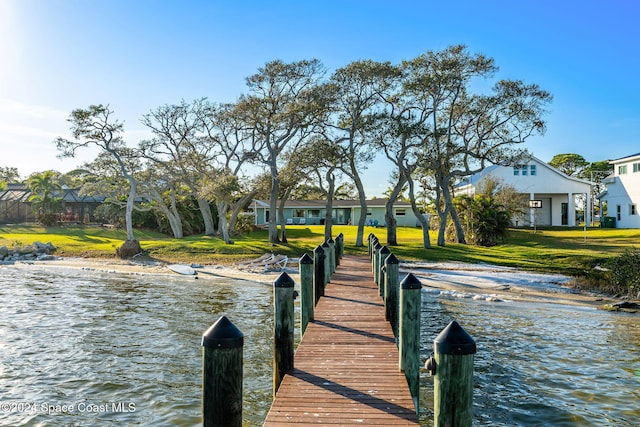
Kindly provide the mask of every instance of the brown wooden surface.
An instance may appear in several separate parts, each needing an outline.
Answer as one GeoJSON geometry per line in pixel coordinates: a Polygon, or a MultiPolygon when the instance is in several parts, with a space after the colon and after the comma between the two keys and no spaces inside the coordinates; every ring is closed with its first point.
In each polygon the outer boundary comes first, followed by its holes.
{"type": "Polygon", "coordinates": [[[295,424],[355,426],[418,425],[418,420],[404,374],[398,368],[398,353],[391,327],[385,320],[384,304],[379,295],[377,286],[373,281],[369,259],[365,256],[345,256],[342,260],[315,309],[315,320],[309,324],[295,355],[294,370],[285,376],[265,421],[265,426],[275,426],[295,424]]]}

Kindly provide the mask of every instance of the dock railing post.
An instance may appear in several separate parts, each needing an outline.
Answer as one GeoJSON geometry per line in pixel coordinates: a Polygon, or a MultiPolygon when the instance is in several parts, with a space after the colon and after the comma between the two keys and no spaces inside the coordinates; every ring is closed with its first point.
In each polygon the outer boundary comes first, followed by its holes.
{"type": "Polygon", "coordinates": [[[454,320],[434,339],[434,355],[427,360],[426,366],[434,377],[434,427],[450,426],[455,427],[468,427],[472,426],[473,367],[476,350],[476,344],[472,337],[454,320]]]}
{"type": "Polygon", "coordinates": [[[309,322],[314,319],[314,308],[315,304],[314,295],[314,260],[306,253],[299,259],[299,269],[301,288],[301,332],[303,335],[309,322]]]}
{"type": "Polygon", "coordinates": [[[240,330],[223,315],[202,335],[203,357],[203,386],[202,405],[203,427],[218,426],[238,427],[242,426],[243,362],[243,349],[244,337],[240,330]]]}
{"type": "Polygon", "coordinates": [[[314,288],[315,294],[314,296],[315,302],[316,305],[321,297],[324,296],[324,282],[325,278],[324,267],[325,263],[324,258],[324,249],[319,244],[314,250],[314,288]]]}
{"type": "Polygon", "coordinates": [[[373,269],[374,281],[377,285],[379,282],[379,262],[380,256],[379,258],[379,253],[382,247],[382,246],[377,240],[373,248],[373,256],[372,261],[373,269]]]}
{"type": "Polygon", "coordinates": [[[340,232],[336,238],[336,266],[340,265],[340,262],[343,256],[344,252],[344,234],[340,232]]]}
{"type": "Polygon", "coordinates": [[[373,233],[369,233],[368,238],[367,236],[368,246],[368,255],[371,261],[372,255],[372,251],[373,243],[372,241],[374,236],[373,233]]]}
{"type": "Polygon", "coordinates": [[[395,337],[398,338],[398,308],[399,304],[398,299],[399,289],[399,259],[392,253],[385,260],[386,271],[385,276],[385,293],[384,297],[385,311],[385,319],[390,322],[395,337]]]}
{"type": "Polygon", "coordinates": [[[378,263],[378,280],[377,282],[379,290],[379,295],[384,298],[385,292],[385,277],[386,273],[385,268],[385,264],[386,258],[390,255],[391,251],[387,246],[382,246],[378,254],[379,258],[378,263]]]}
{"type": "Polygon", "coordinates": [[[405,374],[417,413],[419,410],[420,356],[419,358],[420,342],[420,333],[421,293],[422,285],[419,279],[415,277],[411,272],[400,282],[400,311],[399,336],[398,340],[399,348],[399,367],[405,374]]]}
{"type": "Polygon", "coordinates": [[[332,271],[331,273],[330,256],[330,247],[327,241],[326,241],[322,244],[322,248],[324,252],[324,285],[325,287],[330,282],[332,271]]]}
{"type": "Polygon", "coordinates": [[[274,312],[275,316],[274,329],[274,355],[273,364],[274,368],[273,383],[273,395],[275,396],[278,389],[286,373],[294,368],[294,300],[294,280],[284,271],[274,282],[274,312]]]}
{"type": "Polygon", "coordinates": [[[336,247],[335,240],[331,238],[326,242],[329,246],[329,262],[331,274],[332,276],[335,272],[336,268],[336,247]]]}

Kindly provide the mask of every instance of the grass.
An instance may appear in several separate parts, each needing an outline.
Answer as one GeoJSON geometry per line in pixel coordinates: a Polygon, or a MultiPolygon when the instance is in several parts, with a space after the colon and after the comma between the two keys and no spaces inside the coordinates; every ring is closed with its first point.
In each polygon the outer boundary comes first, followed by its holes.
{"type": "MultiPolygon", "coordinates": [[[[588,228],[586,232],[581,228],[553,228],[534,231],[529,229],[513,229],[508,243],[488,248],[450,243],[443,247],[421,248],[422,234],[419,228],[398,228],[398,246],[391,248],[392,252],[402,260],[414,260],[453,261],[477,263],[481,262],[515,267],[528,270],[551,272],[579,276],[598,264],[640,241],[640,230],[588,228]]],[[[198,235],[175,240],[159,233],[136,229],[136,237],[152,258],[169,262],[189,262],[230,264],[241,259],[251,258],[266,252],[274,252],[296,257],[313,250],[323,240],[323,226],[291,226],[287,228],[288,243],[276,245],[269,244],[267,231],[262,230],[236,237],[234,245],[228,245],[216,237],[198,235]]],[[[78,226],[74,227],[4,226],[0,228],[0,244],[10,247],[27,245],[36,241],[51,242],[58,248],[59,255],[86,257],[115,257],[115,249],[126,237],[125,231],[94,227],[78,226]]],[[[333,234],[344,233],[346,253],[366,253],[367,249],[354,247],[357,229],[353,226],[335,226],[333,234]]],[[[386,229],[366,227],[364,238],[373,233],[384,243],[386,239],[386,229]]]]}

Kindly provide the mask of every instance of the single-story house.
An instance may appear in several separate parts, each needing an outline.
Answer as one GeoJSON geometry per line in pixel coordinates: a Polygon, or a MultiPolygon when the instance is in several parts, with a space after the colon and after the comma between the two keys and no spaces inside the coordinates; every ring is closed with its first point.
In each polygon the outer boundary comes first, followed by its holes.
{"type": "Polygon", "coordinates": [[[547,164],[534,156],[530,156],[512,165],[492,165],[469,177],[455,188],[455,195],[474,195],[479,184],[483,178],[490,176],[507,185],[514,187],[519,193],[524,195],[523,208],[527,214],[511,219],[514,226],[575,226],[577,222],[577,207],[582,206],[585,210],[585,218],[591,218],[592,203],[590,195],[593,182],[569,176],[547,164]]]}
{"type": "MultiPolygon", "coordinates": [[[[304,225],[324,224],[326,209],[326,200],[289,200],[285,202],[284,215],[287,224],[295,225],[306,224],[304,225]]],[[[340,225],[355,224],[359,220],[361,209],[360,202],[356,200],[334,200],[332,208],[333,225],[340,225]]],[[[373,199],[367,201],[367,225],[385,226],[385,204],[388,199],[373,199]]],[[[398,226],[404,226],[415,227],[418,222],[411,208],[410,203],[398,201],[394,205],[394,214],[398,226]]],[[[256,226],[267,225],[271,214],[268,201],[254,200],[250,206],[254,213],[256,226]]]]}
{"type": "Polygon", "coordinates": [[[606,189],[598,196],[601,203],[606,204],[608,216],[615,218],[615,226],[619,228],[640,228],[640,216],[638,210],[638,206],[640,206],[640,153],[609,161],[614,167],[613,174],[604,179],[603,183],[606,185],[606,189]]]}

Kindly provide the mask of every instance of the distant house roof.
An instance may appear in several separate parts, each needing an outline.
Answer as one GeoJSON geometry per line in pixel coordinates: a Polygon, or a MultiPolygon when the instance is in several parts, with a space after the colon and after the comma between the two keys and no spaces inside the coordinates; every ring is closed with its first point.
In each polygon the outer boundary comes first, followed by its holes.
{"type": "Polygon", "coordinates": [[[567,180],[589,185],[593,185],[594,183],[590,181],[571,176],[570,176],[555,168],[543,161],[532,155],[529,155],[528,157],[512,164],[504,164],[506,165],[494,164],[489,166],[477,173],[467,177],[456,186],[457,189],[461,189],[470,186],[476,187],[479,182],[486,176],[492,174],[496,169],[504,167],[511,167],[526,162],[533,161],[540,166],[544,167],[567,180]]]}
{"type": "MultiPolygon", "coordinates": [[[[0,192],[0,201],[7,201],[28,202],[28,200],[32,194],[28,187],[23,184],[8,184],[6,189],[0,192]]],[[[104,202],[105,198],[104,196],[99,196],[79,195],[79,189],[74,189],[64,188],[59,192],[55,192],[55,197],[62,197],[65,203],[100,203],[104,202]]]]}
{"type": "MultiPolygon", "coordinates": [[[[318,209],[326,207],[326,200],[287,200],[285,204],[286,208],[318,208],[318,209]]],[[[334,200],[332,208],[342,208],[359,207],[360,203],[359,200],[334,200]]],[[[366,202],[368,207],[384,207],[388,199],[384,198],[385,199],[371,199],[366,202]]],[[[269,208],[269,202],[261,200],[253,200],[257,207],[258,206],[264,208],[269,208]]],[[[404,206],[411,207],[410,203],[402,201],[396,201],[393,206],[404,206]]],[[[280,204],[280,200],[278,200],[278,205],[280,204]]]]}

